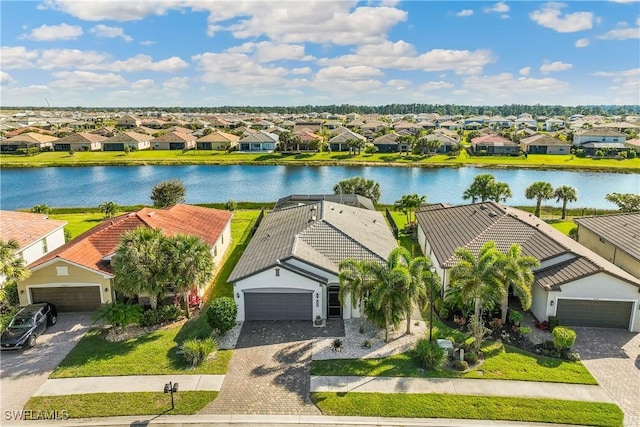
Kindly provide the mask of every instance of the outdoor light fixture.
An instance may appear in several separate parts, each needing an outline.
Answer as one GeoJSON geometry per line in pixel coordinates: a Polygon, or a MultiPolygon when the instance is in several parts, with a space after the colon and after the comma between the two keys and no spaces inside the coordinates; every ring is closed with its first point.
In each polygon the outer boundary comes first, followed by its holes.
{"type": "Polygon", "coordinates": [[[164,393],[170,393],[171,395],[171,410],[175,409],[174,402],[174,395],[178,390],[178,383],[174,383],[170,382],[164,385],[164,393]]]}
{"type": "Polygon", "coordinates": [[[239,299],[240,297],[239,292],[236,293],[236,298],[239,299]]]}
{"type": "Polygon", "coordinates": [[[554,305],[554,300],[551,300],[550,302],[550,306],[553,307],[554,305]]]}

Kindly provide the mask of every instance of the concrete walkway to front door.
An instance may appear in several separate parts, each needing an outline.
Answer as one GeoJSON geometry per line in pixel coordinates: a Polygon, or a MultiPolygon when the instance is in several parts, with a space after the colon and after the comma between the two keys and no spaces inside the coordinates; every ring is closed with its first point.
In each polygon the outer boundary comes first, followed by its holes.
{"type": "Polygon", "coordinates": [[[199,413],[204,414],[269,414],[292,415],[321,415],[320,410],[309,400],[310,386],[310,369],[312,342],[315,338],[344,336],[343,321],[328,321],[326,328],[314,328],[309,321],[245,321],[218,397],[199,413]]]}

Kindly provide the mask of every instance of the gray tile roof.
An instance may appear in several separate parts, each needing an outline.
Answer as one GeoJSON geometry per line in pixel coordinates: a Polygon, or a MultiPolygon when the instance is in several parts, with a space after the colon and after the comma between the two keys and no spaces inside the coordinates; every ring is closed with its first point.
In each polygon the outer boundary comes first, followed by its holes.
{"type": "Polygon", "coordinates": [[[640,281],[631,275],[529,213],[492,202],[485,202],[460,206],[422,209],[416,213],[417,222],[427,237],[439,265],[444,268],[450,268],[458,261],[453,252],[459,247],[465,247],[475,253],[488,241],[496,241],[497,248],[504,252],[514,243],[520,244],[524,254],[534,257],[549,264],[535,271],[537,283],[549,290],[564,283],[602,271],[606,272],[639,287],[640,281]],[[559,264],[553,260],[558,257],[564,261],[559,264]]]}
{"type": "Polygon", "coordinates": [[[546,134],[537,134],[530,137],[523,139],[519,142],[525,145],[550,146],[561,146],[570,145],[558,139],[553,137],[546,134]]]}
{"type": "Polygon", "coordinates": [[[607,215],[579,218],[573,220],[578,224],[580,228],[586,228],[604,239],[636,259],[640,261],[640,213],[623,213],[619,214],[607,215]]]}
{"type": "Polygon", "coordinates": [[[234,282],[293,258],[315,265],[333,274],[338,274],[338,264],[342,259],[349,258],[384,261],[397,244],[383,216],[379,212],[336,203],[327,200],[309,204],[284,208],[270,212],[266,215],[229,278],[229,282],[234,282]]]}

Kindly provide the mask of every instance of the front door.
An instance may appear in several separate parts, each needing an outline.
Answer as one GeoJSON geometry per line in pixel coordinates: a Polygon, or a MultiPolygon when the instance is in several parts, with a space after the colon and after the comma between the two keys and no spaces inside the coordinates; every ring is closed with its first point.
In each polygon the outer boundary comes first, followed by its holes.
{"type": "Polygon", "coordinates": [[[329,286],[328,289],[328,295],[327,302],[328,306],[327,308],[328,318],[342,318],[342,306],[340,302],[338,297],[339,291],[339,286],[329,286]]]}

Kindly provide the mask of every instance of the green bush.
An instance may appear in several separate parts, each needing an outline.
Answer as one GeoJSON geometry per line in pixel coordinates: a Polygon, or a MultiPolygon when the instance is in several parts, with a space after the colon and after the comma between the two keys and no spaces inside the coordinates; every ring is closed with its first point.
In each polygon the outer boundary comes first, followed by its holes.
{"type": "Polygon", "coordinates": [[[141,318],[139,322],[141,326],[152,326],[164,323],[172,322],[178,319],[181,315],[181,311],[179,307],[175,305],[164,305],[166,306],[161,306],[154,309],[145,310],[142,314],[141,318]]]}
{"type": "Polygon", "coordinates": [[[237,202],[231,199],[225,203],[225,209],[231,211],[235,211],[237,208],[237,202]]]}
{"type": "Polygon", "coordinates": [[[559,351],[564,349],[568,349],[572,347],[576,339],[576,332],[572,329],[565,327],[559,326],[554,328],[552,332],[553,338],[553,344],[555,348],[559,351]]]}
{"type": "Polygon", "coordinates": [[[0,315],[0,332],[4,331],[12,319],[19,309],[20,308],[14,307],[1,314],[0,315]]]}
{"type": "Polygon", "coordinates": [[[102,306],[97,312],[95,318],[96,321],[101,320],[105,320],[107,323],[124,328],[130,325],[139,323],[142,315],[142,306],[119,302],[114,302],[114,303],[102,305],[102,306]]]}
{"type": "Polygon", "coordinates": [[[635,159],[637,156],[637,154],[635,150],[630,150],[628,153],[628,158],[631,159],[635,159]]]}
{"type": "Polygon", "coordinates": [[[549,327],[549,331],[551,332],[557,327],[560,325],[560,319],[556,316],[550,316],[548,317],[549,327]]]}
{"type": "Polygon", "coordinates": [[[523,315],[517,310],[510,309],[509,312],[509,321],[514,325],[519,325],[523,319],[523,315]]]}
{"type": "Polygon", "coordinates": [[[0,300],[10,306],[15,307],[19,306],[19,297],[18,292],[17,283],[9,283],[5,285],[0,292],[0,300]]]}
{"type": "Polygon", "coordinates": [[[463,371],[469,368],[469,365],[467,361],[463,360],[457,360],[453,362],[452,367],[457,370],[462,371],[463,371]]]}
{"type": "Polygon", "coordinates": [[[523,336],[529,335],[532,331],[532,329],[531,327],[527,327],[523,326],[519,328],[519,334],[523,336]]]}
{"type": "Polygon", "coordinates": [[[217,344],[210,336],[209,338],[199,339],[191,339],[184,341],[180,347],[180,352],[187,364],[193,367],[197,366],[204,362],[211,353],[217,350],[217,344]]]}
{"type": "Polygon", "coordinates": [[[435,369],[441,367],[445,360],[445,351],[438,345],[436,341],[430,341],[426,338],[422,338],[416,343],[416,347],[414,351],[414,355],[416,360],[419,365],[428,370],[435,369]]]}
{"type": "Polygon", "coordinates": [[[478,354],[474,352],[465,352],[464,357],[464,361],[468,362],[469,365],[474,365],[478,360],[478,354]]]}
{"type": "Polygon", "coordinates": [[[474,337],[470,337],[468,338],[460,344],[460,348],[464,349],[465,351],[471,348],[473,348],[474,343],[475,345],[476,338],[474,337]]]}
{"type": "Polygon", "coordinates": [[[235,300],[230,297],[221,297],[212,301],[207,310],[207,320],[210,326],[221,335],[225,333],[235,325],[237,313],[237,306],[235,300]]]}

